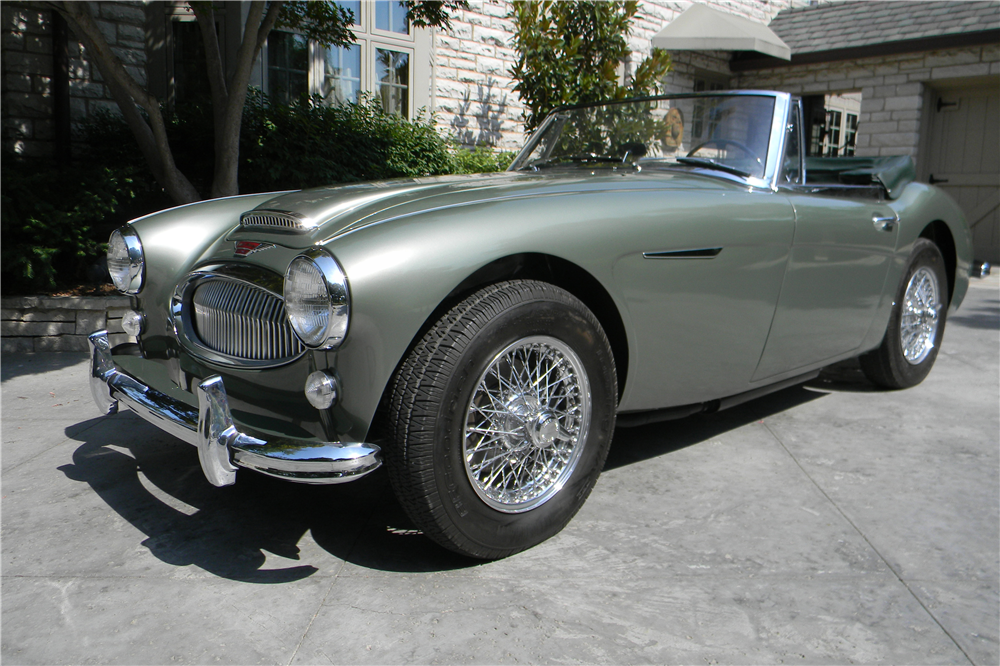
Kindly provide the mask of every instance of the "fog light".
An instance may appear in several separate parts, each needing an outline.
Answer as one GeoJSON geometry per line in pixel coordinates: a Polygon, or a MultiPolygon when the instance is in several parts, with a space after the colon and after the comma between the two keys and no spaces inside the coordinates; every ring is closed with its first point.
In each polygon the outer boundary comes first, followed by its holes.
{"type": "Polygon", "coordinates": [[[121,324],[124,331],[131,337],[137,337],[143,332],[144,318],[141,313],[131,310],[127,310],[123,316],[121,324]]]}
{"type": "Polygon", "coordinates": [[[327,409],[338,399],[339,388],[336,379],[325,372],[318,371],[310,374],[306,381],[304,391],[307,399],[311,405],[318,409],[327,409]]]}

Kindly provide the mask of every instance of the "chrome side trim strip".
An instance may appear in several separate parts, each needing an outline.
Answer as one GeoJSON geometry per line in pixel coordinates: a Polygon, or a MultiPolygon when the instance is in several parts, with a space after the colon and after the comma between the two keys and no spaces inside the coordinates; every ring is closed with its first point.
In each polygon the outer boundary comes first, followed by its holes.
{"type": "Polygon", "coordinates": [[[720,247],[716,248],[709,248],[671,251],[651,252],[643,252],[643,257],[647,259],[712,259],[722,252],[723,248],[720,247]]]}
{"type": "Polygon", "coordinates": [[[197,447],[203,471],[210,482],[217,486],[234,484],[237,468],[244,467],[275,477],[306,484],[335,484],[357,479],[381,466],[380,447],[365,443],[319,442],[292,438],[259,439],[238,430],[232,418],[223,381],[219,376],[210,377],[198,386],[199,408],[194,407],[157,391],[115,367],[106,330],[100,330],[90,334],[91,358],[90,385],[95,401],[103,414],[114,414],[122,403],[141,417],[169,434],[197,447]]]}

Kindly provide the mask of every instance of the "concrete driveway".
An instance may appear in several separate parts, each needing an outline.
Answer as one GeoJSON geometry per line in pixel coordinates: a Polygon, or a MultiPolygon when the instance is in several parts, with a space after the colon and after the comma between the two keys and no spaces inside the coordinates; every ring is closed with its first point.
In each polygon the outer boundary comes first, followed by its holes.
{"type": "Polygon", "coordinates": [[[284,483],[243,471],[235,487],[213,488],[200,473],[196,451],[129,414],[95,419],[81,354],[4,355],[2,365],[2,657],[4,664],[331,663],[799,663],[997,664],[1000,616],[1000,284],[995,277],[974,285],[962,311],[950,320],[938,364],[924,384],[904,392],[874,391],[849,363],[833,369],[808,386],[792,388],[723,413],[617,432],[607,469],[581,512],[563,533],[532,550],[499,562],[477,564],[444,552],[413,529],[392,497],[384,472],[345,486],[311,487],[284,483]]]}

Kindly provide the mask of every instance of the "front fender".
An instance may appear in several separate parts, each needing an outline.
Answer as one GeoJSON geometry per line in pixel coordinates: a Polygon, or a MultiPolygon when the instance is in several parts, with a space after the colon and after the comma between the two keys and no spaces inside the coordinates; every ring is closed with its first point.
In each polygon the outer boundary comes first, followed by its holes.
{"type": "MultiPolygon", "coordinates": [[[[558,196],[476,204],[419,213],[342,235],[324,243],[345,269],[350,284],[352,307],[350,330],[334,361],[342,386],[340,405],[359,429],[351,435],[363,440],[387,385],[401,359],[429,317],[459,284],[486,264],[510,255],[543,252],[583,267],[610,292],[623,318],[627,319],[626,309],[612,287],[612,267],[622,251],[608,227],[608,200],[618,197],[604,192],[599,206],[587,195],[573,194],[572,205],[578,216],[565,214],[571,198],[558,196]]],[[[640,213],[633,198],[629,217],[640,213]]],[[[609,203],[623,208],[628,204],[623,200],[609,203]]],[[[626,319],[625,329],[632,330],[626,319]]]]}

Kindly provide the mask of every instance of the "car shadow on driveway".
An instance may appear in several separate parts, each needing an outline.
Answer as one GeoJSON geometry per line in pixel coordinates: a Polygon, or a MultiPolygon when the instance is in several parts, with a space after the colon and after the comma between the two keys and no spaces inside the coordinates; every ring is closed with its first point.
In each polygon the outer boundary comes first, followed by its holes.
{"type": "MultiPolygon", "coordinates": [[[[69,479],[88,484],[108,506],[146,536],[142,543],[159,561],[178,566],[195,566],[222,578],[261,584],[279,584],[332,573],[306,563],[283,567],[269,553],[294,561],[320,561],[315,546],[343,561],[369,569],[400,572],[448,571],[475,566],[481,562],[450,553],[417,531],[395,498],[383,469],[344,485],[314,486],[290,483],[247,471],[238,472],[238,483],[221,489],[211,486],[202,474],[195,448],[166,435],[128,411],[114,417],[89,420],[65,429],[65,435],[83,443],[73,452],[73,463],[58,467],[69,479]]],[[[822,376],[809,385],[789,388],[725,411],[616,431],[606,467],[611,469],[637,463],[712,439],[724,433],[819,398],[827,393],[822,376]]],[[[866,383],[848,377],[839,384],[861,390],[866,383]]]]}
{"type": "Polygon", "coordinates": [[[319,570],[312,563],[275,568],[276,558],[267,559],[267,552],[288,560],[316,559],[315,545],[302,540],[308,532],[319,547],[340,559],[370,568],[398,571],[441,571],[471,566],[477,563],[442,549],[417,531],[396,501],[383,470],[344,485],[312,486],[285,482],[248,471],[239,471],[237,484],[219,489],[210,485],[202,473],[195,448],[166,435],[129,412],[106,419],[95,419],[66,428],[66,435],[83,443],[73,453],[73,463],[58,467],[69,479],[89,484],[96,494],[125,520],[147,536],[141,543],[160,561],[178,566],[195,566],[223,578],[262,584],[291,582],[316,574],[319,570]]]}

